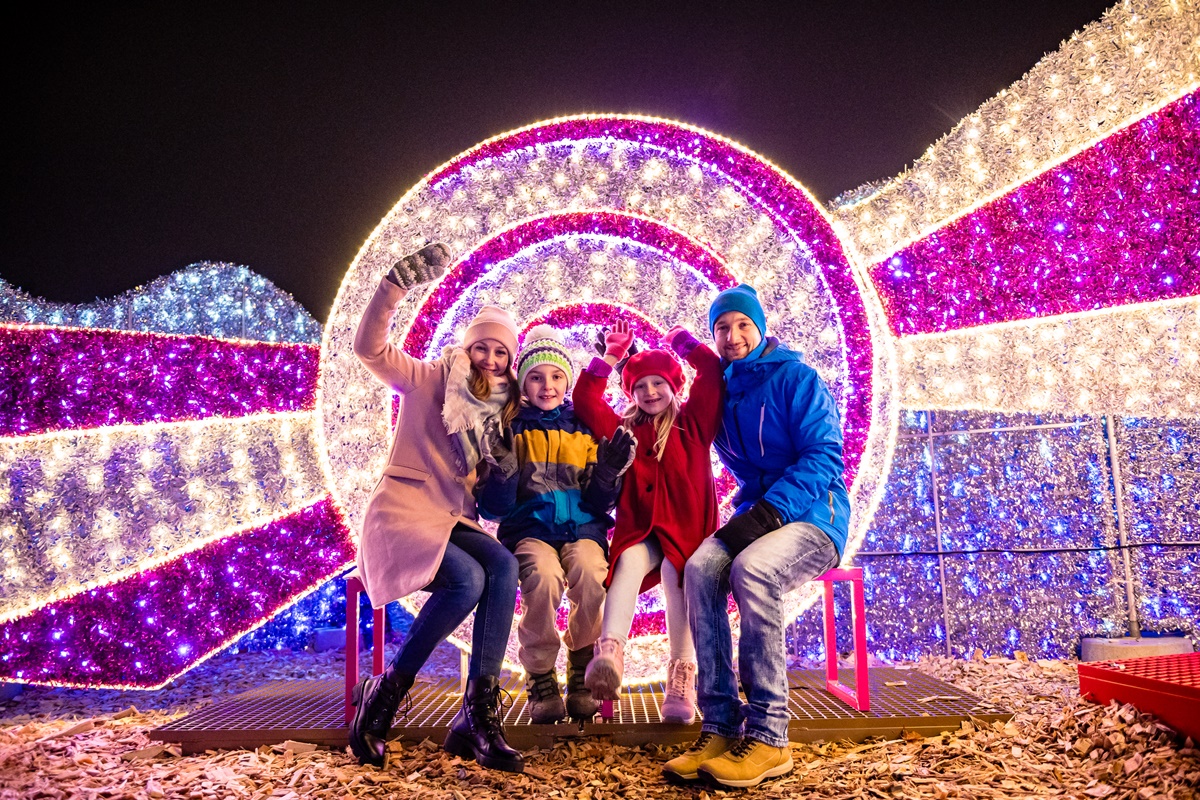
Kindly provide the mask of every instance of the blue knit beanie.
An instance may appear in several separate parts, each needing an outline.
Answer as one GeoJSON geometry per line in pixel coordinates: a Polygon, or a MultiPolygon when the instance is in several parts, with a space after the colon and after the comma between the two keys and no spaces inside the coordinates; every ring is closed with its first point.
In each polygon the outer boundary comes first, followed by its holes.
{"type": "Polygon", "coordinates": [[[710,307],[709,314],[710,333],[714,332],[716,321],[722,314],[732,311],[741,312],[751,319],[757,327],[761,336],[765,338],[767,334],[765,315],[764,311],[758,299],[756,291],[752,286],[743,283],[737,286],[720,292],[710,307]]]}

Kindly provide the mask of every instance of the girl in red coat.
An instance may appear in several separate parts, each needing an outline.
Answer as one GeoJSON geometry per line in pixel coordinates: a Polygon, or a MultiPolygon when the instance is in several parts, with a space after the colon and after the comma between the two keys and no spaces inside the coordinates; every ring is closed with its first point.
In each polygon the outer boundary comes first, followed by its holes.
{"type": "Polygon", "coordinates": [[[663,340],[697,370],[687,403],[680,400],[685,378],[680,364],[664,350],[642,351],[629,358],[621,374],[622,389],[632,400],[622,420],[606,403],[602,395],[613,366],[626,356],[634,339],[627,322],[616,321],[605,338],[606,351],[603,360],[596,358],[578,380],[574,395],[576,414],[599,437],[611,438],[619,425],[630,428],[636,439],[634,460],[625,477],[616,512],[601,636],[595,646],[595,653],[584,680],[596,699],[617,699],[623,676],[623,648],[628,638],[638,594],[663,581],[670,652],[666,697],[661,709],[663,721],[690,724],[694,719],[696,659],[682,587],[684,563],[719,523],[710,452],[721,418],[723,382],[719,357],[680,326],[670,329],[663,340]]]}

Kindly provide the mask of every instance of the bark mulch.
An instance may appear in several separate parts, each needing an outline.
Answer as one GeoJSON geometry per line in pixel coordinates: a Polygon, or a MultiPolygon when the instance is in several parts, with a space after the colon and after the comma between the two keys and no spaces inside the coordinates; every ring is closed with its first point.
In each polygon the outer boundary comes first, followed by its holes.
{"type": "MultiPolygon", "coordinates": [[[[660,764],[683,748],[613,746],[603,741],[567,741],[552,748],[527,752],[527,771],[522,776],[493,772],[446,754],[429,742],[394,742],[386,769],[362,768],[346,753],[318,749],[303,743],[283,742],[253,751],[222,751],[189,758],[148,738],[148,731],[189,711],[273,679],[336,677],[342,668],[338,653],[246,653],[221,655],[157,692],[64,690],[32,687],[0,708],[0,798],[419,798],[548,798],[575,799],[684,797],[709,799],[733,794],[702,787],[679,789],[661,781],[660,764]]],[[[999,798],[1041,796],[1088,798],[1196,798],[1200,784],[1200,754],[1191,740],[1180,741],[1169,729],[1130,706],[1099,706],[1081,700],[1073,662],[986,658],[978,654],[970,661],[930,658],[917,663],[917,668],[1016,712],[1010,724],[970,724],[935,737],[912,735],[893,740],[793,745],[796,771],[750,792],[760,797],[883,798],[999,798]]],[[[457,671],[457,653],[443,652],[433,668],[457,671]]]]}

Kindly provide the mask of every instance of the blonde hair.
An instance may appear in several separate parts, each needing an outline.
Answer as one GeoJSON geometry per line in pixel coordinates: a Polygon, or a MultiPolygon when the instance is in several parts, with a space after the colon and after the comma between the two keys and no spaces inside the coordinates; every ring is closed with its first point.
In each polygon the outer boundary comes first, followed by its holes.
{"type": "Polygon", "coordinates": [[[661,462],[670,433],[682,407],[682,402],[676,393],[667,408],[652,417],[641,410],[635,401],[631,400],[623,415],[623,420],[629,429],[648,421],[652,421],[656,436],[653,450],[656,460],[661,462]]]}
{"type": "MultiPolygon", "coordinates": [[[[516,376],[511,367],[507,368],[508,388],[508,398],[501,412],[501,421],[504,426],[508,426],[516,416],[520,408],[521,392],[517,385],[516,376]]],[[[471,362],[468,383],[468,389],[477,400],[487,400],[491,395],[492,390],[490,381],[475,364],[471,362]]]]}

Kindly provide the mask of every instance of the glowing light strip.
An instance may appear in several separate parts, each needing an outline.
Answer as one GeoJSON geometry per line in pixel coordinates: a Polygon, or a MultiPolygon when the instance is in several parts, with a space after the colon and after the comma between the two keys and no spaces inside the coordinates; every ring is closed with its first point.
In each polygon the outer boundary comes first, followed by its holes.
{"type": "Polygon", "coordinates": [[[1193,5],[1172,0],[1138,0],[1117,5],[1031,69],[1026,76],[992,98],[931,147],[909,169],[863,199],[839,208],[834,212],[838,225],[872,264],[978,207],[1096,143],[1099,139],[1195,89],[1200,71],[1200,16],[1193,5]]]}
{"type": "Polygon", "coordinates": [[[115,425],[188,420],[211,416],[243,416],[266,412],[287,412],[312,409],[320,354],[314,346],[219,340],[215,338],[58,327],[0,325],[0,437],[115,425]]]}
{"type": "Polygon", "coordinates": [[[871,268],[893,329],[899,334],[925,333],[1145,301],[1200,294],[1200,273],[1192,263],[1200,243],[1196,228],[1200,213],[1200,103],[1195,93],[1111,137],[995,203],[983,208],[871,268]]]}
{"type": "Polygon", "coordinates": [[[1011,323],[964,331],[905,337],[899,343],[903,405],[917,409],[985,410],[1012,413],[1035,411],[1098,415],[1117,413],[1146,417],[1200,416],[1200,299],[1194,298],[1064,316],[1024,323],[1011,323]]]}
{"type": "Polygon", "coordinates": [[[157,688],[221,650],[347,567],[355,552],[348,531],[334,505],[328,498],[259,528],[246,530],[115,584],[45,606],[29,616],[0,624],[0,680],[98,688],[157,688]]]}
{"type": "Polygon", "coordinates": [[[218,540],[249,525],[261,525],[327,494],[315,457],[312,413],[295,413],[50,433],[37,436],[0,439],[0,562],[4,590],[0,594],[0,620],[11,619],[45,603],[120,580],[218,540]]]}

